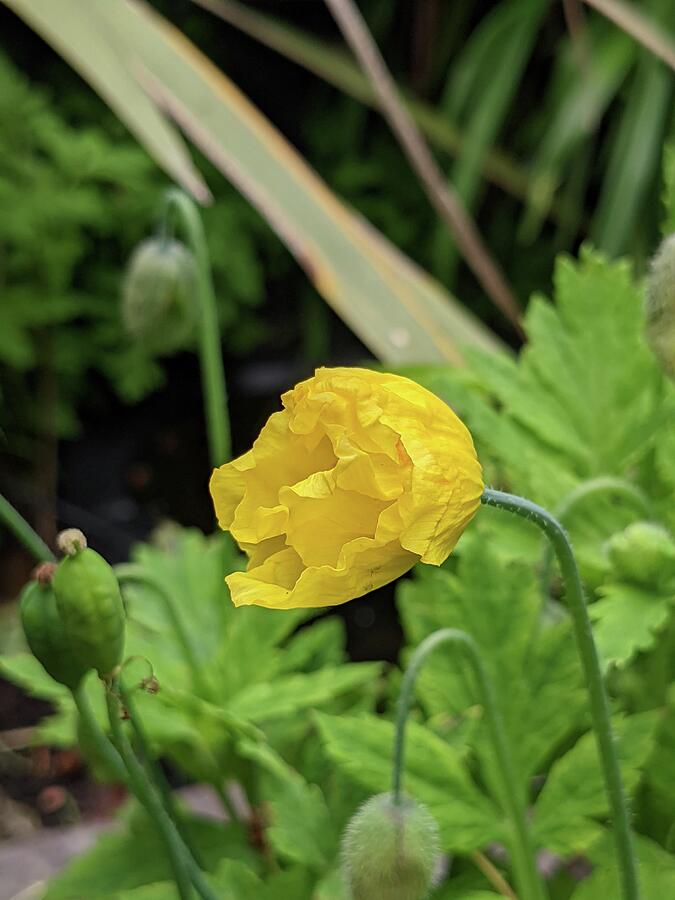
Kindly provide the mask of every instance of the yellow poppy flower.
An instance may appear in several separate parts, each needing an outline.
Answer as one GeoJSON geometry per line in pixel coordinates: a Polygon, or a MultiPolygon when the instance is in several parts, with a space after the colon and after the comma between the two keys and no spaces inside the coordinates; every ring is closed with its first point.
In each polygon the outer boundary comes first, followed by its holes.
{"type": "Polygon", "coordinates": [[[471,436],[461,421],[442,400],[408,378],[356,368],[319,368],[313,376],[282,396],[283,410],[271,415],[250,451],[213,471],[210,487],[220,528],[230,531],[249,558],[247,571],[226,576],[234,605],[257,605],[271,608],[320,607],[345,603],[395,579],[419,561],[439,565],[447,558],[479,505],[483,482],[471,436]]]}

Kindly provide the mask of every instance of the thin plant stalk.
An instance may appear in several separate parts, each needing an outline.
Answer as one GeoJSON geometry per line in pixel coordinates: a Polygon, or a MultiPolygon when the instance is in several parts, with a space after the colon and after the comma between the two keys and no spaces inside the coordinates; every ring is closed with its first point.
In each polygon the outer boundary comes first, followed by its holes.
{"type": "Polygon", "coordinates": [[[138,713],[131,691],[124,687],[120,678],[119,687],[120,695],[130,723],[133,730],[138,755],[142,763],[149,772],[152,779],[159,792],[166,811],[178,828],[181,837],[195,860],[199,864],[199,854],[182,826],[184,817],[176,802],[174,794],[161,767],[151,752],[148,738],[141,717],[138,713]]]}
{"type": "Polygon", "coordinates": [[[176,825],[164,806],[156,788],[149,779],[143,767],[136,757],[123,729],[121,721],[121,706],[118,698],[119,688],[119,679],[113,679],[110,685],[106,685],[106,695],[108,714],[114,742],[127,770],[129,786],[150,817],[165,845],[171,862],[177,887],[181,900],[192,900],[192,885],[203,900],[218,900],[217,896],[208,884],[180,835],[176,825]]]}
{"type": "Polygon", "coordinates": [[[448,227],[460,251],[480,284],[493,302],[520,333],[520,307],[500,268],[489,252],[474,221],[464,207],[453,187],[447,183],[419,129],[399,95],[397,87],[359,10],[352,0],[324,0],[335,20],[369,80],[378,99],[383,114],[420,181],[429,200],[439,216],[448,227]]]}
{"type": "Polygon", "coordinates": [[[38,562],[50,562],[56,559],[47,545],[37,533],[4,496],[0,493],[0,520],[38,562]]]}
{"type": "Polygon", "coordinates": [[[120,584],[129,583],[136,583],[145,585],[158,594],[162,599],[182,649],[186,663],[191,673],[195,689],[199,692],[201,696],[208,699],[211,694],[208,683],[204,674],[198,648],[193,641],[190,633],[184,621],[182,612],[171,593],[159,579],[141,567],[133,564],[120,564],[114,569],[120,584]]]}
{"type": "MultiPolygon", "coordinates": [[[[603,476],[583,482],[567,495],[555,511],[554,517],[563,525],[577,507],[586,502],[591,498],[607,494],[622,498],[647,518],[651,517],[653,511],[647,497],[640,489],[624,479],[612,476],[603,476]]],[[[546,541],[541,564],[541,580],[545,598],[549,600],[549,588],[551,580],[551,571],[554,555],[554,548],[550,541],[546,541]]]]}
{"type": "Polygon", "coordinates": [[[99,756],[114,774],[116,779],[124,784],[128,784],[128,774],[121,756],[101,728],[95,716],[85,690],[83,679],[78,686],[71,691],[76,708],[90,738],[95,746],[99,756]]]}
{"type": "Polygon", "coordinates": [[[199,307],[199,354],[210,460],[213,467],[218,467],[231,458],[231,434],[228,414],[226,385],[221,352],[219,323],[207,244],[202,222],[195,202],[180,189],[172,188],[166,192],[163,213],[165,227],[174,214],[194,256],[196,266],[197,296],[199,307]]]}
{"type": "Polygon", "coordinates": [[[121,708],[115,693],[117,682],[113,682],[113,686],[106,686],[107,709],[114,742],[127,772],[127,784],[146,811],[156,828],[165,845],[171,864],[175,881],[181,900],[192,900],[192,884],[188,869],[187,852],[174,824],[164,808],[155,789],[148,780],[143,768],[135,756],[121,725],[121,708]]]}
{"type": "Polygon", "coordinates": [[[573,624],[576,641],[589,693],[590,708],[611,814],[619,871],[621,876],[623,900],[639,900],[639,886],[628,810],[615,743],[613,739],[608,701],[579,572],[570,542],[564,529],[558,520],[543,508],[521,497],[486,488],[480,500],[485,505],[505,510],[531,521],[544,532],[553,546],[559,564],[565,587],[565,593],[573,624]]]}
{"type": "Polygon", "coordinates": [[[523,792],[519,786],[501,714],[495,696],[494,690],[475,641],[466,633],[460,630],[447,628],[436,631],[425,639],[416,649],[411,658],[403,678],[396,711],[396,726],[392,783],[392,791],[395,803],[400,803],[402,778],[404,767],[405,733],[406,725],[413,698],[414,687],[418,673],[430,653],[442,644],[452,644],[463,652],[474,673],[485,715],[499,771],[504,805],[512,825],[512,837],[511,846],[514,876],[520,896],[527,900],[546,900],[546,891],[536,866],[536,860],[526,821],[523,792]]]}

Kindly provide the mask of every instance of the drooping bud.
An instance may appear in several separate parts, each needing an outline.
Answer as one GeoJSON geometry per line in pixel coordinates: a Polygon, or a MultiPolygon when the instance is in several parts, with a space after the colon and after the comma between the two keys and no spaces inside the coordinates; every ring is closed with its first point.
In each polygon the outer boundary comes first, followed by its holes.
{"type": "Polygon", "coordinates": [[[426,808],[408,797],[403,797],[397,805],[392,795],[387,793],[372,797],[359,809],[346,828],[342,844],[342,856],[345,878],[353,900],[422,900],[430,891],[439,854],[438,826],[426,808]]]}
{"type": "Polygon", "coordinates": [[[623,531],[611,537],[607,545],[608,555],[619,577],[626,581],[648,586],[658,586],[675,578],[675,542],[669,532],[659,524],[643,521],[631,524],[623,531]]]}
{"type": "Polygon", "coordinates": [[[142,242],[135,250],[128,265],[122,292],[122,316],[125,328],[132,338],[140,342],[152,352],[167,353],[184,346],[193,332],[195,321],[193,296],[195,289],[195,266],[193,256],[185,245],[173,239],[151,238],[142,242]]]}
{"type": "Polygon", "coordinates": [[[58,533],[56,540],[57,546],[60,552],[67,556],[73,556],[87,547],[87,540],[84,534],[81,530],[74,528],[70,528],[58,533]]]}
{"type": "Polygon", "coordinates": [[[118,581],[111,566],[97,553],[86,547],[72,556],[67,556],[60,562],[52,582],[57,607],[72,653],[88,669],[95,668],[101,677],[107,676],[121,661],[124,647],[125,615],[118,581]]]}
{"type": "Polygon", "coordinates": [[[60,683],[72,689],[76,688],[89,667],[83,664],[74,654],[57,607],[55,595],[50,583],[44,578],[45,572],[43,567],[39,567],[34,574],[36,580],[32,581],[25,587],[20,599],[19,608],[24,633],[31,652],[43,666],[50,676],[60,683]]]}
{"type": "Polygon", "coordinates": [[[645,307],[647,340],[663,369],[670,377],[675,378],[675,233],[665,238],[652,260],[647,285],[646,303],[645,307]]]}

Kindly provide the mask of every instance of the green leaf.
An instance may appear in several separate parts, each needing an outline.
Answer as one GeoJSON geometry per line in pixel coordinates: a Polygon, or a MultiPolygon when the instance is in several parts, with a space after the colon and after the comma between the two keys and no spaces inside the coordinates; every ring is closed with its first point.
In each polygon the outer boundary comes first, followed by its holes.
{"type": "Polygon", "coordinates": [[[310,627],[304,628],[291,638],[285,647],[280,660],[281,671],[286,672],[312,671],[327,666],[338,666],[346,660],[346,629],[343,621],[335,615],[315,621],[310,627]]]}
{"type": "MultiPolygon", "coordinates": [[[[158,899],[162,897],[161,886],[153,884],[171,878],[171,867],[166,852],[153,824],[137,806],[125,811],[122,827],[103,834],[92,848],[74,860],[50,882],[43,900],[77,900],[116,896],[119,892],[147,885],[153,885],[148,896],[155,900],[154,889],[158,899]]],[[[223,825],[213,820],[202,819],[185,814],[183,825],[185,832],[193,844],[199,848],[200,859],[207,870],[212,870],[224,856],[235,855],[250,866],[256,866],[257,857],[248,845],[245,829],[237,825],[223,825]]]]}
{"type": "MultiPolygon", "coordinates": [[[[637,465],[648,457],[660,440],[669,411],[663,401],[663,378],[643,337],[642,295],[626,262],[610,263],[597,254],[585,249],[578,263],[564,257],[558,260],[555,276],[556,307],[537,296],[531,301],[524,324],[530,340],[516,362],[507,357],[471,352],[474,370],[489,399],[475,391],[466,395],[466,420],[479,444],[495,462],[512,490],[553,509],[579,484],[601,476],[634,477],[638,474],[637,465]]],[[[621,510],[614,531],[625,526],[625,512],[621,510]]],[[[573,521],[570,525],[573,542],[578,543],[573,521]]]]}
{"type": "MultiPolygon", "coordinates": [[[[641,894],[646,900],[675,896],[675,856],[668,853],[651,839],[638,835],[633,835],[638,863],[639,881],[641,894]]],[[[572,900],[596,900],[601,897],[612,898],[620,896],[621,890],[619,871],[616,862],[616,851],[612,834],[605,834],[602,839],[591,851],[590,855],[597,868],[573,893],[572,900]]]]}
{"type": "MultiPolygon", "coordinates": [[[[598,820],[607,814],[608,804],[594,733],[589,731],[577,741],[573,748],[555,762],[534,808],[532,828],[537,843],[562,856],[585,851],[602,831],[598,820]]],[[[641,769],[653,748],[655,731],[658,721],[658,712],[650,711],[614,721],[619,758],[626,790],[630,792],[636,788],[641,776],[641,769]]]]}
{"type": "MultiPolygon", "coordinates": [[[[495,690],[499,707],[504,717],[511,748],[525,786],[532,774],[536,773],[566,735],[577,726],[586,701],[581,688],[579,664],[568,624],[541,626],[542,594],[532,567],[518,560],[505,560],[498,555],[499,529],[474,531],[463,538],[456,575],[442,571],[426,573],[412,581],[401,582],[397,599],[407,639],[414,646],[435,630],[447,627],[464,630],[476,641],[495,690]]],[[[461,653],[447,647],[438,649],[426,662],[418,678],[418,695],[427,713],[460,716],[480,700],[468,664],[461,653]]],[[[482,729],[473,734],[482,758],[493,768],[486,732],[482,729]]]]}
{"type": "Polygon", "coordinates": [[[339,836],[324,797],[319,786],[309,783],[293,769],[267,744],[240,741],[238,745],[239,752],[254,763],[269,776],[264,780],[260,798],[270,803],[271,820],[266,831],[267,837],[278,855],[288,862],[302,864],[320,872],[324,871],[337,855],[339,836]]]}
{"type": "Polygon", "coordinates": [[[288,675],[274,679],[268,683],[257,684],[243,690],[228,703],[227,708],[233,715],[258,723],[289,716],[299,711],[319,706],[339,695],[376,681],[381,668],[379,663],[346,664],[338,668],[326,668],[307,674],[288,675]]]}
{"type": "MultiPolygon", "coordinates": [[[[467,854],[493,840],[502,840],[504,826],[498,811],[474,784],[464,766],[461,754],[430,731],[410,721],[407,730],[404,788],[410,795],[427,805],[439,824],[444,848],[467,854]]],[[[374,793],[391,790],[391,780],[394,727],[392,723],[373,716],[340,717],[317,713],[316,720],[326,752],[334,764],[356,781],[374,793]]]]}
{"type": "Polygon", "coordinates": [[[671,615],[675,601],[675,593],[664,594],[656,589],[621,583],[611,583],[598,588],[601,598],[589,607],[589,613],[594,624],[594,634],[600,655],[605,666],[613,663],[622,667],[626,665],[641,651],[649,650],[655,643],[658,631],[663,628],[671,615]]]}

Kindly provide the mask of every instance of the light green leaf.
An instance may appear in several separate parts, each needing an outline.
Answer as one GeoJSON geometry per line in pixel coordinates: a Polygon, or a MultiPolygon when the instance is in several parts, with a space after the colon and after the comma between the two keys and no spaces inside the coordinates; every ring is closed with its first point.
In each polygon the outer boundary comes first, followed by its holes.
{"type": "Polygon", "coordinates": [[[227,709],[235,716],[259,723],[289,716],[301,710],[320,706],[335,697],[376,681],[380,672],[380,663],[346,664],[338,668],[325,668],[313,673],[282,676],[267,683],[257,684],[243,690],[228,703],[227,709]]]}
{"type": "Polygon", "coordinates": [[[320,872],[324,871],[337,855],[339,836],[324,797],[319,787],[309,783],[293,769],[267,744],[240,741],[238,745],[238,751],[270,776],[264,780],[260,798],[270,804],[271,821],[266,832],[269,841],[281,858],[289,862],[302,864],[320,872]]]}
{"type": "MultiPolygon", "coordinates": [[[[634,835],[641,894],[646,900],[675,896],[675,856],[668,853],[651,839],[638,835],[634,835]]],[[[598,900],[598,898],[612,898],[620,896],[621,890],[619,871],[616,861],[616,851],[612,835],[606,833],[601,840],[590,852],[591,859],[597,866],[596,870],[580,884],[572,896],[572,900],[598,900]]]]}
{"type": "MultiPolygon", "coordinates": [[[[404,790],[427,806],[439,823],[444,848],[461,852],[469,852],[494,840],[502,839],[504,826],[498,811],[473,783],[463,764],[462,755],[430,731],[410,721],[407,730],[404,790]]],[[[343,716],[339,717],[316,713],[316,720],[326,752],[334,764],[356,781],[374,793],[390,791],[394,729],[393,723],[372,716],[353,717],[343,716]]]]}
{"type": "Polygon", "coordinates": [[[594,634],[600,655],[606,667],[613,663],[621,667],[627,665],[638,652],[650,649],[655,643],[658,631],[663,628],[671,615],[675,604],[675,594],[664,594],[657,589],[622,583],[611,583],[598,588],[601,598],[589,607],[589,613],[594,624],[594,634]]]}
{"type": "MultiPolygon", "coordinates": [[[[120,892],[151,884],[157,892],[157,900],[162,896],[160,886],[153,883],[171,879],[171,867],[163,845],[154,826],[140,809],[133,807],[126,811],[120,828],[103,834],[92,848],[74,860],[50,882],[44,900],[92,900],[101,897],[114,897],[120,892]]],[[[236,855],[249,866],[256,866],[257,857],[248,845],[245,829],[233,824],[225,826],[213,820],[201,819],[185,814],[183,826],[190,840],[199,848],[200,858],[207,870],[213,869],[222,856],[236,855]]],[[[155,894],[150,890],[150,897],[155,900],[155,894]]]]}
{"type": "MultiPolygon", "coordinates": [[[[496,692],[515,760],[525,785],[532,774],[536,773],[566,734],[577,726],[581,709],[585,707],[576,652],[567,623],[542,627],[542,594],[532,567],[518,560],[503,559],[498,555],[499,528],[481,529],[464,536],[456,574],[420,571],[421,577],[401,583],[397,596],[407,639],[414,646],[436,629],[448,627],[466,631],[476,641],[496,692]],[[567,702],[558,702],[563,694],[567,702]]],[[[460,716],[480,701],[467,661],[461,653],[450,648],[439,648],[426,662],[418,678],[418,695],[428,714],[460,716]]],[[[483,729],[473,734],[482,758],[493,765],[488,753],[487,735],[483,729]]]]}
{"type": "MultiPolygon", "coordinates": [[[[588,732],[562,757],[553,766],[534,808],[533,833],[538,844],[562,855],[585,851],[602,831],[598,820],[604,817],[609,809],[594,733],[588,732]]],[[[653,748],[655,731],[658,721],[658,712],[650,711],[613,721],[625,789],[630,792],[636,788],[641,776],[641,769],[653,748]]]]}
{"type": "Polygon", "coordinates": [[[558,260],[555,276],[556,307],[538,296],[531,301],[525,322],[529,340],[517,363],[506,357],[471,352],[475,373],[501,409],[499,415],[479,396],[467,411],[468,424],[487,447],[491,455],[508,469],[512,489],[553,509],[577,483],[599,476],[622,476],[649,453],[662,425],[665,409],[660,405],[659,386],[662,379],[643,337],[642,296],[627,263],[609,263],[601,256],[584,249],[578,263],[564,257],[558,260]]]}

